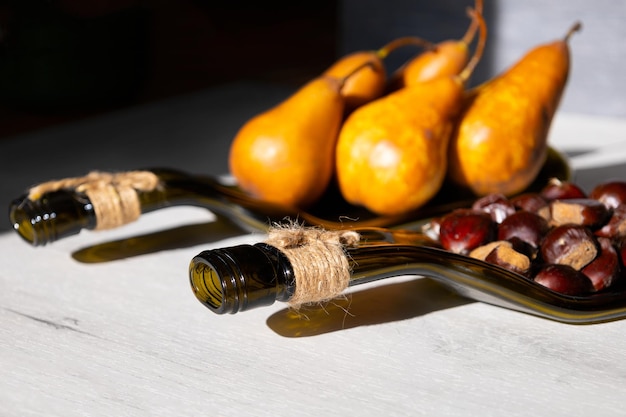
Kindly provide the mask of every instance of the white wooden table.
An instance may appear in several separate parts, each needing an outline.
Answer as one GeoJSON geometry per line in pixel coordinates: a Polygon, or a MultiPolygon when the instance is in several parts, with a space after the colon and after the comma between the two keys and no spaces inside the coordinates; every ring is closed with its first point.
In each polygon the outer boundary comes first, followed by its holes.
{"type": "MultiPolygon", "coordinates": [[[[3,221],[0,239],[0,415],[4,417],[53,416],[458,416],[623,416],[626,411],[626,320],[587,326],[566,325],[460,298],[425,277],[399,277],[350,289],[347,303],[307,312],[308,318],[296,318],[283,304],[221,317],[204,308],[193,296],[188,283],[187,262],[201,250],[261,240],[263,235],[245,233],[235,227],[217,222],[206,210],[178,207],[144,215],[136,223],[108,232],[88,232],[39,248],[29,247],[3,221]],[[73,256],[80,250],[101,243],[136,237],[198,222],[206,233],[206,242],[98,263],[82,263],[73,256]]],[[[130,169],[148,166],[167,166],[212,174],[225,173],[228,141],[245,118],[281,98],[286,91],[265,86],[237,84],[0,142],[1,202],[5,205],[29,185],[49,179],[81,175],[92,169],[130,169]]],[[[555,147],[572,154],[608,145],[611,149],[572,158],[577,181],[587,188],[610,175],[626,178],[626,121],[559,114],[550,137],[555,147]]],[[[134,240],[128,240],[130,254],[134,240]]]]}

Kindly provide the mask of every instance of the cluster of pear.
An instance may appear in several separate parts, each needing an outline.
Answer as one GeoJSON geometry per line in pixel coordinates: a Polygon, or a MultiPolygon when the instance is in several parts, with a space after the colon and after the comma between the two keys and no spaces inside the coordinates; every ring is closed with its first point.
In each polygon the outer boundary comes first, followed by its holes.
{"type": "Polygon", "coordinates": [[[508,69],[475,87],[468,87],[468,80],[482,57],[487,37],[487,28],[482,15],[482,0],[476,0],[474,8],[467,9],[471,20],[463,37],[434,44],[416,37],[399,38],[377,50],[356,52],[342,57],[322,74],[311,80],[284,101],[247,121],[240,129],[232,142],[229,157],[230,172],[244,191],[265,201],[304,209],[318,200],[334,181],[346,201],[380,215],[402,214],[420,208],[437,194],[447,179],[479,196],[495,193],[511,195],[524,191],[538,174],[546,159],[548,131],[566,84],[570,67],[569,37],[581,27],[579,23],[574,24],[564,38],[534,47],[508,69]],[[390,75],[385,70],[384,59],[399,46],[420,45],[421,50],[390,75]]]}

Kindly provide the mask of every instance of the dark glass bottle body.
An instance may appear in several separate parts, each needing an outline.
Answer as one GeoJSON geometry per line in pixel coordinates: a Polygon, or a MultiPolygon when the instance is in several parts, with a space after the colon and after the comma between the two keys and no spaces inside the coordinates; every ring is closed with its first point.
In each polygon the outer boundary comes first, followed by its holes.
{"type": "MultiPolygon", "coordinates": [[[[351,206],[333,194],[319,203],[319,207],[313,207],[305,211],[289,207],[280,206],[251,197],[234,186],[226,185],[212,177],[197,176],[170,169],[152,169],[159,179],[159,187],[151,191],[136,191],[142,214],[172,206],[196,206],[206,208],[233,221],[245,230],[253,232],[266,231],[271,224],[289,219],[296,219],[303,224],[319,226],[329,229],[345,228],[346,222],[341,218],[358,219],[349,223],[353,227],[385,227],[396,226],[427,217],[436,213],[441,213],[464,203],[458,202],[429,206],[416,213],[408,213],[396,216],[375,216],[361,208],[351,206]]],[[[56,191],[48,192],[33,201],[26,194],[11,202],[9,209],[9,217],[15,231],[25,240],[34,246],[41,246],[78,233],[83,229],[92,230],[97,227],[98,221],[94,204],[87,195],[72,189],[61,189],[56,191]]]]}
{"type": "MultiPolygon", "coordinates": [[[[183,172],[169,169],[152,169],[151,172],[157,175],[160,184],[158,188],[150,191],[136,191],[142,214],[172,206],[196,206],[206,208],[230,219],[248,231],[265,231],[272,222],[283,220],[287,217],[298,218],[308,223],[321,225],[328,228],[336,227],[342,223],[330,221],[292,208],[279,206],[256,199],[240,191],[237,187],[226,185],[211,177],[191,175],[183,172]]],[[[41,246],[78,233],[83,229],[92,230],[97,227],[96,211],[92,202],[87,195],[72,189],[61,189],[56,191],[48,192],[34,200],[29,199],[27,193],[11,202],[9,209],[9,217],[15,231],[29,243],[35,246],[41,246]]],[[[388,224],[397,220],[393,218],[378,218],[372,220],[373,223],[388,224]]],[[[371,220],[365,220],[366,225],[371,220]]]]}
{"type": "MultiPolygon", "coordinates": [[[[419,233],[371,228],[358,230],[363,237],[357,248],[343,248],[350,267],[349,287],[383,279],[402,276],[419,276],[435,280],[458,294],[471,299],[561,322],[575,324],[588,324],[609,321],[626,317],[626,291],[618,291],[581,297],[557,293],[523,276],[488,263],[441,249],[427,237],[419,233]]],[[[200,252],[191,260],[189,268],[190,285],[197,299],[212,312],[219,314],[235,313],[270,305],[277,301],[287,302],[296,289],[297,281],[290,260],[278,249],[262,242],[252,245],[243,245],[200,252]]]]}

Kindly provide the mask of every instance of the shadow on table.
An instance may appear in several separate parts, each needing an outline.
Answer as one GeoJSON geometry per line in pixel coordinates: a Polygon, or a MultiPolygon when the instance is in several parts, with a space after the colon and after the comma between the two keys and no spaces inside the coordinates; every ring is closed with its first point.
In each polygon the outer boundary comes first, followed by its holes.
{"type": "Polygon", "coordinates": [[[287,308],[277,312],[268,318],[267,324],[273,331],[282,336],[289,337],[308,337],[363,326],[380,324],[408,319],[428,314],[434,312],[467,304],[474,301],[462,297],[448,290],[444,287],[427,278],[419,278],[413,280],[374,287],[350,293],[343,299],[334,300],[321,305],[302,307],[298,310],[287,308]]]}
{"type": "Polygon", "coordinates": [[[245,232],[228,219],[218,216],[217,221],[189,224],[131,237],[102,243],[82,248],[72,253],[72,257],[76,260],[83,263],[98,263],[107,262],[144,255],[152,253],[189,247],[197,245],[206,244],[233,237],[239,236],[245,232]]]}

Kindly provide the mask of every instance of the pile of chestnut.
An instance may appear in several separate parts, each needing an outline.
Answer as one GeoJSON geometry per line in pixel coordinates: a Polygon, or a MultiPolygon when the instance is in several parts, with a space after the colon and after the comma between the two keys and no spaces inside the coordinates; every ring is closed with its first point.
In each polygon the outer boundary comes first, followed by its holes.
{"type": "Polygon", "coordinates": [[[626,280],[626,181],[611,180],[598,184],[588,194],[574,183],[551,178],[543,189],[537,192],[529,192],[509,198],[499,194],[492,194],[476,199],[471,207],[458,209],[434,219],[424,227],[424,231],[439,242],[444,249],[495,264],[510,270],[562,294],[584,296],[611,288],[626,280]]]}

